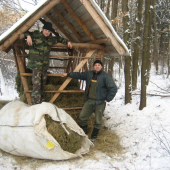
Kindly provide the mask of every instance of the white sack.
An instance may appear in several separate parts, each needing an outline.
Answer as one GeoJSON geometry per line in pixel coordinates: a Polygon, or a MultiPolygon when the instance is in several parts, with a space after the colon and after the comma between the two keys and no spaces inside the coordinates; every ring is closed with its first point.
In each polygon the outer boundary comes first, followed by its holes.
{"type": "Polygon", "coordinates": [[[15,100],[9,103],[3,107],[0,111],[0,148],[5,151],[15,155],[21,156],[25,156],[42,159],[59,160],[65,160],[73,158],[80,156],[89,152],[90,145],[92,144],[84,132],[71,117],[71,116],[61,109],[57,108],[58,112],[56,112],[56,108],[53,104],[45,102],[36,105],[30,106],[20,101],[15,100]],[[82,143],[82,147],[74,154],[65,151],[60,147],[59,143],[55,140],[51,134],[49,134],[46,128],[46,122],[44,118],[44,114],[48,114],[52,119],[61,123],[65,123],[70,129],[78,133],[83,138],[82,143]]]}

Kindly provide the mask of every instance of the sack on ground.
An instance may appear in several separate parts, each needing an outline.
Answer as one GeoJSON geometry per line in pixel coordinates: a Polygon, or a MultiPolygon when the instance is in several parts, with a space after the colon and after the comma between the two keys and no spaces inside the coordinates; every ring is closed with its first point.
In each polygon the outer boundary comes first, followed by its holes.
{"type": "Polygon", "coordinates": [[[20,101],[15,100],[9,103],[3,107],[0,111],[0,149],[15,155],[20,156],[25,156],[42,159],[59,160],[65,160],[75,158],[80,156],[89,152],[90,147],[92,144],[81,128],[77,124],[72,118],[72,117],[63,110],[58,108],[54,105],[50,103],[44,102],[40,104],[36,105],[30,106],[20,101]],[[56,131],[56,135],[54,128],[59,128],[56,131]],[[69,145],[71,141],[73,145],[69,145]],[[73,140],[73,135],[75,137],[73,140]],[[64,141],[67,139],[69,141],[64,141]],[[55,124],[52,123],[55,121],[55,124]]]}

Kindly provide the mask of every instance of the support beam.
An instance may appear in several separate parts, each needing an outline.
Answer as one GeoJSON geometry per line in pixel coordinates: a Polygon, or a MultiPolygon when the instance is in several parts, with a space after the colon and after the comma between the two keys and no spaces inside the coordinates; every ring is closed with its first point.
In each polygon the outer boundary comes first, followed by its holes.
{"type": "Polygon", "coordinates": [[[97,44],[101,44],[111,42],[110,38],[106,38],[104,39],[100,39],[87,42],[88,43],[97,44]]]}
{"type": "MultiPolygon", "coordinates": [[[[103,45],[96,44],[84,43],[72,43],[72,48],[75,49],[73,48],[86,49],[95,49],[104,50],[107,48],[103,45]]],[[[68,46],[64,44],[60,43],[58,43],[51,46],[54,47],[59,47],[68,48],[68,46]]],[[[20,46],[24,46],[23,45],[22,43],[16,43],[16,45],[20,46]]]]}
{"type": "MultiPolygon", "coordinates": [[[[97,56],[93,57],[85,57],[71,56],[63,56],[53,55],[49,55],[49,58],[52,59],[60,58],[64,58],[68,59],[71,58],[76,59],[74,58],[84,59],[88,59],[86,58],[90,59],[97,58],[101,58],[97,56]]],[[[21,54],[18,56],[23,57],[28,57],[28,54],[21,54]]],[[[102,53],[103,54],[104,54],[103,50],[102,53]]]]}
{"type": "MultiPolygon", "coordinates": [[[[88,60],[89,59],[85,59],[81,61],[75,69],[74,72],[78,72],[84,65],[88,60]]],[[[64,90],[64,89],[72,79],[73,78],[68,77],[63,84],[62,84],[58,90],[64,90]]],[[[60,94],[61,93],[56,93],[49,102],[53,103],[60,94]]],[[[86,56],[86,57],[90,57],[94,54],[96,50],[92,50],[88,52],[86,56]]]]}
{"type": "Polygon", "coordinates": [[[80,0],[84,6],[91,15],[92,17],[101,29],[106,36],[107,37],[111,39],[111,42],[112,44],[120,55],[123,55],[126,51],[118,42],[109,29],[105,24],[100,16],[96,11],[91,5],[91,3],[87,0],[80,0]]]}
{"type": "Polygon", "coordinates": [[[27,21],[26,22],[23,26],[20,26],[22,27],[17,30],[19,31],[14,32],[0,47],[1,50],[4,51],[13,43],[14,43],[14,41],[18,39],[19,35],[25,32],[31,27],[32,27],[37,20],[38,20],[44,15],[53,7],[58,3],[61,1],[59,0],[50,0],[48,4],[46,5],[33,16],[35,17],[32,17],[27,21]]]}
{"type": "MultiPolygon", "coordinates": [[[[20,75],[25,73],[25,70],[24,63],[21,57],[18,56],[19,53],[20,55],[20,49],[16,46],[14,46],[17,58],[17,60],[20,72],[20,75]]],[[[24,88],[24,92],[27,91],[29,91],[29,86],[28,85],[27,78],[26,77],[22,77],[21,75],[21,80],[24,88]]],[[[27,100],[28,104],[31,105],[31,94],[25,93],[27,100]]]]}
{"type": "Polygon", "coordinates": [[[73,27],[62,15],[55,7],[52,8],[54,11],[61,19],[68,27],[80,42],[85,42],[83,40],[77,32],[73,27]]]}
{"type": "MultiPolygon", "coordinates": [[[[32,73],[23,73],[23,72],[19,74],[23,77],[32,76],[32,73]]],[[[61,74],[47,74],[47,76],[52,77],[61,77],[61,74]]]]}
{"type": "MultiPolygon", "coordinates": [[[[82,90],[59,90],[61,91],[57,90],[53,91],[55,90],[47,91],[46,90],[43,92],[48,93],[83,93],[86,91],[82,90]]],[[[32,93],[32,91],[30,90],[25,93],[32,93]]]]}
{"type": "MultiPolygon", "coordinates": [[[[85,43],[72,43],[72,48],[76,48],[87,49],[96,49],[105,50],[106,47],[102,45],[95,44],[85,43]]],[[[55,44],[51,47],[66,47],[68,46],[60,43],[56,43],[58,44],[55,44]]]]}
{"type": "Polygon", "coordinates": [[[81,20],[77,15],[72,9],[69,5],[65,0],[61,0],[61,2],[63,5],[74,19],[75,19],[85,32],[87,35],[91,40],[95,40],[94,36],[92,34],[87,27],[81,20]]]}

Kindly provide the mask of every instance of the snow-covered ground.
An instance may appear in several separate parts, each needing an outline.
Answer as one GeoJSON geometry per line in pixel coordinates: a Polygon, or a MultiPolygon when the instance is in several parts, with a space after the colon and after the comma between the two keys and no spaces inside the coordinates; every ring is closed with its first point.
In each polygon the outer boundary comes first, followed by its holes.
{"type": "MultiPolygon", "coordinates": [[[[119,135],[121,139],[121,143],[125,149],[125,153],[121,156],[115,156],[111,157],[105,153],[97,152],[94,153],[93,158],[87,156],[83,159],[79,158],[73,160],[61,161],[47,161],[36,165],[36,161],[40,161],[41,160],[30,159],[27,165],[18,165],[13,158],[7,155],[0,155],[0,170],[20,170],[18,169],[27,170],[35,169],[40,170],[81,170],[79,169],[88,170],[157,170],[170,170],[170,110],[169,112],[170,97],[165,97],[150,95],[147,96],[147,107],[142,110],[139,110],[140,99],[140,95],[133,95],[133,99],[131,104],[124,105],[124,86],[122,85],[119,90],[114,100],[107,104],[104,117],[111,117],[106,122],[106,126],[113,131],[114,131],[119,135]],[[164,150],[163,147],[168,147],[164,150]]],[[[170,79],[163,78],[163,75],[155,75],[152,69],[151,75],[150,82],[147,88],[147,93],[152,94],[158,94],[165,95],[165,90],[170,91],[170,79]]],[[[140,94],[138,90],[132,93],[140,94]]],[[[139,81],[139,89],[140,87],[140,79],[139,81]]],[[[2,95],[0,99],[4,98],[2,95]]]]}

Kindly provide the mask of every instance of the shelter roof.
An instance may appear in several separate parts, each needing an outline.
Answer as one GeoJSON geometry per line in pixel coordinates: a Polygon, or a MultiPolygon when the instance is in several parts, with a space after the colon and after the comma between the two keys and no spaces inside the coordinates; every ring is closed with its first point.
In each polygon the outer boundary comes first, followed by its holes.
{"type": "Polygon", "coordinates": [[[18,38],[20,34],[30,29],[35,23],[39,18],[42,22],[44,21],[48,21],[52,22],[54,30],[71,41],[77,43],[99,43],[97,44],[104,43],[106,46],[106,54],[110,56],[123,55],[129,55],[128,48],[115,31],[110,22],[95,1],[96,0],[42,0],[37,6],[33,7],[33,9],[26,14],[8,30],[0,36],[0,46],[1,50],[6,51],[18,38]],[[106,40],[101,42],[100,40],[106,40]]]}

